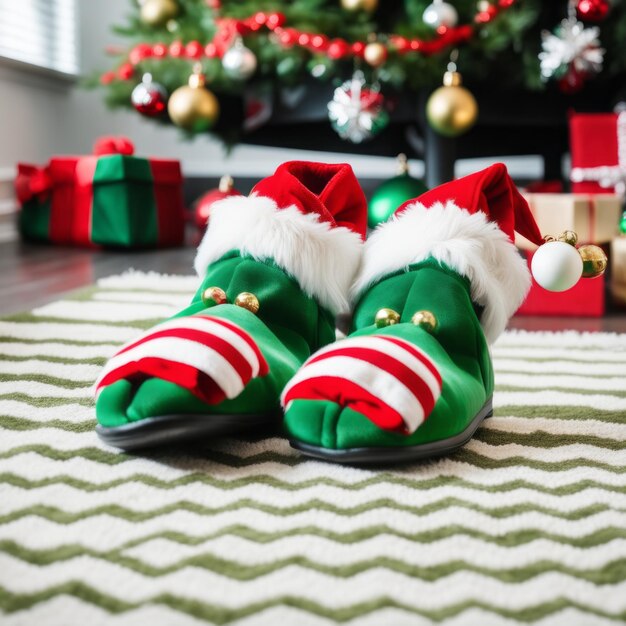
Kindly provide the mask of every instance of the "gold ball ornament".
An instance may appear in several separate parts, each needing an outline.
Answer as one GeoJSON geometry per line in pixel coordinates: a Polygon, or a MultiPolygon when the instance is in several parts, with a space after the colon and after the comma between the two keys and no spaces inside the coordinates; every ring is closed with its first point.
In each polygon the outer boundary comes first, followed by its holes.
{"type": "Polygon", "coordinates": [[[578,236],[576,232],[571,230],[566,230],[559,235],[558,240],[569,244],[570,245],[575,246],[578,241],[578,236]]]}
{"type": "Polygon", "coordinates": [[[436,331],[438,326],[438,322],[436,317],[431,311],[425,310],[418,311],[412,316],[411,321],[413,324],[421,328],[430,334],[434,334],[436,331]]]}
{"type": "Polygon", "coordinates": [[[260,306],[258,298],[253,294],[249,292],[241,292],[235,299],[234,304],[240,307],[244,308],[248,310],[254,314],[258,313],[260,306]]]}
{"type": "Polygon", "coordinates": [[[351,11],[363,11],[369,13],[374,12],[378,7],[378,0],[341,0],[341,5],[344,10],[351,11]]]}
{"type": "Polygon", "coordinates": [[[173,123],[186,130],[193,132],[200,132],[210,129],[216,122],[219,116],[219,102],[212,92],[205,88],[204,75],[195,72],[190,78],[188,85],[177,88],[171,95],[168,102],[168,113],[173,123]]]}
{"type": "Polygon", "coordinates": [[[376,313],[374,322],[377,328],[383,328],[389,326],[394,325],[400,322],[400,315],[395,311],[391,309],[387,308],[382,308],[376,313]]]}
{"type": "Polygon", "coordinates": [[[583,262],[583,269],[582,276],[585,278],[595,278],[604,274],[608,264],[608,260],[606,254],[600,247],[588,244],[579,247],[578,250],[583,262]]]}
{"type": "Polygon", "coordinates": [[[462,86],[461,75],[457,72],[449,71],[444,74],[443,86],[435,90],[429,98],[426,107],[426,113],[429,124],[440,134],[450,137],[456,137],[468,131],[476,122],[478,115],[478,106],[476,100],[469,90],[462,86]]]}
{"type": "Polygon", "coordinates": [[[202,301],[205,305],[210,306],[223,304],[227,303],[227,295],[224,290],[219,287],[213,286],[204,290],[201,296],[202,301]]]}
{"type": "Polygon", "coordinates": [[[373,42],[366,45],[363,53],[365,61],[372,67],[379,67],[384,64],[387,58],[387,49],[381,42],[373,42]]]}
{"type": "Polygon", "coordinates": [[[155,27],[161,26],[178,15],[180,8],[176,0],[145,0],[141,6],[140,13],[140,17],[142,22],[150,26],[155,27]]]}

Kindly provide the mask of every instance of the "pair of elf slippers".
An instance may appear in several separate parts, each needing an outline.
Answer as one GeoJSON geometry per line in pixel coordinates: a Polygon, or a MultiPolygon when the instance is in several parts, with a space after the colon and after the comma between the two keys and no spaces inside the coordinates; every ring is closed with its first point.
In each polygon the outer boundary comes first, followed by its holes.
{"type": "Polygon", "coordinates": [[[198,249],[195,266],[203,281],[189,307],[122,347],[107,363],[96,384],[97,433],[107,443],[128,449],[229,434],[282,420],[292,446],[313,457],[352,463],[396,462],[444,454],[464,445],[491,411],[494,380],[489,348],[523,300],[531,284],[529,270],[513,244],[514,229],[536,244],[544,242],[528,207],[501,163],[441,186],[403,205],[366,240],[366,200],[350,166],[288,161],[256,185],[249,197],[232,196],[213,205],[208,229],[198,249]],[[352,329],[347,337],[336,341],[335,316],[352,310],[352,329]]]}

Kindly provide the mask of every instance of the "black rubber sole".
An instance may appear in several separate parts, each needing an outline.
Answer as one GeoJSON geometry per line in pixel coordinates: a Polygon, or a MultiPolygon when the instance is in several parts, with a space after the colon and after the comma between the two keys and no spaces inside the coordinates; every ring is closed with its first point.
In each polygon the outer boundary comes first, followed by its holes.
{"type": "Polygon", "coordinates": [[[168,415],[150,418],[116,427],[107,428],[100,425],[96,425],[96,431],[101,440],[110,445],[127,450],[152,447],[160,445],[194,441],[200,443],[205,438],[234,434],[241,431],[268,425],[274,423],[278,418],[274,415],[238,415],[168,415]]]}
{"type": "Polygon", "coordinates": [[[466,444],[472,437],[484,419],[493,416],[492,398],[490,398],[464,431],[450,438],[416,446],[392,447],[351,448],[343,449],[329,449],[304,443],[296,440],[290,440],[290,445],[304,454],[319,459],[338,463],[360,465],[382,465],[411,462],[447,455],[466,444]]]}

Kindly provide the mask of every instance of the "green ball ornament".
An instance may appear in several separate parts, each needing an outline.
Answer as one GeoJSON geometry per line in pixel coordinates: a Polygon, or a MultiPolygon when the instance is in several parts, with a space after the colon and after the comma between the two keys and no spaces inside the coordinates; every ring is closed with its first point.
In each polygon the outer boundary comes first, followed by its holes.
{"type": "Polygon", "coordinates": [[[382,183],[373,193],[368,205],[368,228],[374,228],[379,224],[387,221],[400,205],[428,191],[426,185],[420,180],[411,176],[408,171],[408,166],[405,154],[398,157],[400,173],[396,176],[382,183]]]}
{"type": "Polygon", "coordinates": [[[622,215],[620,222],[619,228],[622,235],[626,235],[626,210],[625,210],[622,215]]]}

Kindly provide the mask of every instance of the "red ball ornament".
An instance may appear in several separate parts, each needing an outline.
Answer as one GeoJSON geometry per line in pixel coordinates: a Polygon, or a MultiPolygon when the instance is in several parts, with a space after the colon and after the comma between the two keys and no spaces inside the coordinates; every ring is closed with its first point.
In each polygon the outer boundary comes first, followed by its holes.
{"type": "Polygon", "coordinates": [[[610,9],[610,3],[606,0],[579,0],[577,7],[577,14],[580,20],[591,22],[600,22],[604,20],[608,14],[610,9]]]}
{"type": "Polygon", "coordinates": [[[339,59],[348,54],[350,48],[348,44],[344,40],[336,39],[331,41],[328,47],[327,54],[329,58],[334,59],[339,59]]]}
{"type": "Polygon", "coordinates": [[[311,35],[308,33],[300,33],[297,40],[299,45],[305,47],[310,45],[311,41],[311,35]]]}
{"type": "Polygon", "coordinates": [[[169,52],[170,56],[175,58],[180,57],[184,54],[185,50],[185,46],[179,41],[175,41],[170,44],[169,48],[169,52]]]}
{"type": "Polygon", "coordinates": [[[150,74],[145,74],[141,83],[134,88],[131,94],[131,101],[135,109],[143,115],[150,117],[155,117],[164,113],[167,103],[168,95],[164,87],[158,83],[153,82],[150,74]]]}
{"type": "Polygon", "coordinates": [[[279,40],[281,44],[288,47],[293,45],[297,42],[298,38],[298,33],[293,29],[289,28],[281,31],[279,35],[279,40]]]}
{"type": "Polygon", "coordinates": [[[323,50],[328,44],[328,39],[326,36],[319,34],[314,34],[311,39],[311,47],[317,50],[323,50]]]}
{"type": "Polygon", "coordinates": [[[203,46],[197,41],[195,40],[188,43],[185,48],[185,53],[188,58],[193,59],[200,59],[202,55],[203,51],[203,46]]]}
{"type": "Polygon", "coordinates": [[[275,29],[280,27],[284,25],[286,18],[284,14],[280,13],[271,13],[267,16],[266,23],[269,29],[275,29]]]}
{"type": "Polygon", "coordinates": [[[118,77],[123,80],[128,80],[134,75],[134,70],[133,66],[129,63],[123,63],[118,69],[118,77]]]}
{"type": "Polygon", "coordinates": [[[129,54],[129,62],[134,65],[136,65],[145,59],[150,57],[153,53],[152,47],[150,45],[143,43],[137,45],[133,48],[129,54]]]}
{"type": "Polygon", "coordinates": [[[153,46],[152,51],[153,56],[157,58],[162,58],[166,56],[168,51],[166,44],[158,43],[153,46]]]}
{"type": "Polygon", "coordinates": [[[234,181],[229,175],[225,175],[220,180],[218,188],[210,190],[204,194],[196,201],[194,209],[194,220],[197,228],[203,231],[207,226],[210,215],[211,206],[216,202],[230,196],[237,196],[242,194],[234,188],[234,181]]]}
{"type": "Polygon", "coordinates": [[[116,76],[115,72],[111,71],[108,71],[103,73],[100,77],[100,82],[102,85],[106,85],[110,84],[114,79],[115,81],[116,76]]]}

